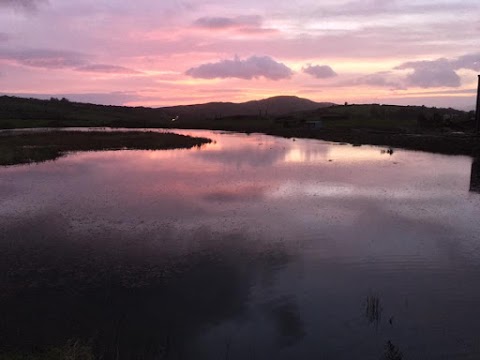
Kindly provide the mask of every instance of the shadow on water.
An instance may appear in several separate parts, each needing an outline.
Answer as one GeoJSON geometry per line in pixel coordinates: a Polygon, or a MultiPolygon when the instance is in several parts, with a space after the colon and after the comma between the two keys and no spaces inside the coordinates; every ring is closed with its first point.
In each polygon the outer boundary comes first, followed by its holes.
{"type": "MultiPolygon", "coordinates": [[[[219,234],[203,228],[186,233],[171,229],[139,238],[121,232],[109,234],[109,238],[96,236],[94,231],[90,238],[82,236],[66,241],[63,237],[69,226],[60,218],[45,216],[23,223],[18,223],[6,228],[0,239],[0,285],[3,290],[0,299],[0,354],[15,353],[27,353],[29,358],[52,352],[66,354],[74,345],[85,353],[90,349],[95,358],[116,359],[209,358],[212,353],[224,351],[224,344],[214,344],[210,349],[195,340],[211,327],[228,320],[244,317],[251,286],[257,276],[269,277],[268,273],[289,262],[290,257],[281,246],[261,245],[245,233],[237,232],[219,234]],[[181,242],[186,247],[181,253],[173,254],[164,251],[171,244],[181,242]]],[[[287,345],[302,337],[304,332],[296,305],[290,300],[264,308],[265,316],[276,330],[282,343],[287,345]]]]}
{"type": "Polygon", "coordinates": [[[472,163],[471,171],[470,186],[470,192],[473,192],[480,193],[480,158],[475,158],[472,163]]]}
{"type": "Polygon", "coordinates": [[[276,333],[276,342],[279,347],[287,347],[293,345],[303,339],[306,334],[304,329],[304,325],[300,315],[300,311],[294,301],[291,297],[286,297],[267,304],[264,309],[268,316],[275,325],[276,333]]]}

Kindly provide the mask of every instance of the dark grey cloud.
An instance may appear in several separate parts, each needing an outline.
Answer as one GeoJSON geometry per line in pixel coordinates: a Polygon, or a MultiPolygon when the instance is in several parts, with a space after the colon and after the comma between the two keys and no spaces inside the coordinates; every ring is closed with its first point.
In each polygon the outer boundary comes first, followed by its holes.
{"type": "Polygon", "coordinates": [[[316,78],[320,79],[329,78],[337,76],[337,74],[330,66],[326,65],[310,65],[310,64],[305,67],[302,68],[302,71],[316,78]]]}
{"type": "Polygon", "coordinates": [[[121,74],[137,74],[141,73],[137,71],[132,69],[120,66],[104,64],[90,64],[75,68],[76,71],[87,72],[98,73],[121,74]]]}
{"type": "Polygon", "coordinates": [[[278,80],[290,78],[293,74],[292,70],[284,64],[276,61],[268,56],[252,56],[244,60],[243,60],[236,56],[233,60],[224,60],[214,63],[208,63],[187,70],[186,74],[195,78],[213,79],[214,78],[229,78],[252,79],[262,77],[273,80],[278,80]]]}
{"type": "Polygon", "coordinates": [[[242,27],[260,27],[262,23],[262,18],[259,16],[240,16],[236,17],[203,17],[196,20],[194,24],[200,27],[212,29],[220,29],[242,27]]]}
{"type": "Polygon", "coordinates": [[[57,69],[81,66],[86,64],[86,56],[77,52],[42,49],[37,49],[18,51],[0,49],[0,60],[12,61],[22,65],[41,68],[52,69],[57,69]]]}
{"type": "Polygon", "coordinates": [[[37,9],[40,5],[45,4],[49,1],[46,0],[0,0],[0,7],[8,7],[16,9],[31,11],[37,10],[37,9]]]}

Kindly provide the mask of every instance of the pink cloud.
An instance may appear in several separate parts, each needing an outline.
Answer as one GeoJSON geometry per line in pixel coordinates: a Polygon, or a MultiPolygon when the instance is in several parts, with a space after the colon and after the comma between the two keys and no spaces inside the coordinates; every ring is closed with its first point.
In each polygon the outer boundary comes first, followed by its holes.
{"type": "Polygon", "coordinates": [[[454,1],[442,3],[436,1],[420,3],[421,2],[413,2],[393,0],[353,0],[334,7],[320,7],[313,12],[316,14],[320,14],[324,16],[335,17],[341,16],[356,17],[376,17],[382,15],[399,14],[397,15],[426,14],[442,14],[452,12],[467,11],[478,10],[478,6],[472,3],[465,1],[461,3],[454,1]]]}
{"type": "Polygon", "coordinates": [[[75,68],[76,71],[86,72],[99,73],[122,74],[139,74],[140,72],[132,69],[120,66],[101,64],[88,64],[90,65],[86,65],[79,67],[75,68]]]}
{"type": "Polygon", "coordinates": [[[267,79],[273,80],[288,79],[293,75],[293,71],[282,63],[276,61],[270,57],[266,56],[261,57],[257,56],[253,56],[243,60],[236,56],[233,60],[224,60],[214,63],[208,63],[187,70],[186,74],[192,77],[197,78],[211,79],[216,78],[238,78],[248,80],[263,77],[267,79]]]}
{"type": "Polygon", "coordinates": [[[16,9],[20,9],[30,11],[37,10],[38,6],[42,4],[44,4],[48,2],[47,0],[0,0],[0,7],[11,7],[16,9]]]}
{"type": "Polygon", "coordinates": [[[278,30],[270,28],[263,28],[263,18],[259,16],[238,16],[236,17],[203,17],[198,19],[194,22],[194,26],[203,29],[211,31],[227,31],[247,35],[266,35],[278,33],[278,30]]]}
{"type": "Polygon", "coordinates": [[[260,27],[262,24],[262,18],[259,16],[239,16],[234,18],[224,17],[203,17],[196,20],[194,24],[199,27],[211,29],[239,28],[250,27],[260,27]]]}
{"type": "Polygon", "coordinates": [[[306,65],[308,66],[302,68],[302,71],[318,79],[322,79],[329,78],[337,76],[337,74],[330,66],[326,65],[306,65]]]}
{"type": "Polygon", "coordinates": [[[350,83],[350,85],[363,85],[375,87],[386,87],[392,89],[398,90],[400,89],[404,89],[401,79],[397,78],[396,80],[393,76],[392,72],[378,72],[371,74],[365,75],[357,78],[350,83]]]}
{"type": "Polygon", "coordinates": [[[468,69],[476,71],[480,71],[480,53],[475,53],[473,54],[467,54],[458,58],[457,59],[452,61],[453,65],[456,69],[468,69]]]}
{"type": "Polygon", "coordinates": [[[70,51],[64,51],[44,49],[20,50],[10,50],[0,49],[0,60],[5,60],[15,62],[19,64],[31,67],[36,67],[50,69],[54,69],[65,68],[83,65],[86,62],[85,55],[70,51]]]}

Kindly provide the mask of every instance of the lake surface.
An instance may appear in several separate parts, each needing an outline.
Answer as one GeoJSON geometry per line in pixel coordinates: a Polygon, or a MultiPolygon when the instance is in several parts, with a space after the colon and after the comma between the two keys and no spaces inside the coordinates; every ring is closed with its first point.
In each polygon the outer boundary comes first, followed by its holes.
{"type": "Polygon", "coordinates": [[[176,132],[212,138],[215,142],[199,149],[152,151],[113,151],[73,153],[52,162],[0,168],[0,349],[11,351],[34,351],[78,340],[90,346],[106,359],[381,359],[398,349],[405,359],[479,359],[480,355],[480,198],[477,184],[471,184],[473,158],[397,150],[390,154],[386,148],[335,144],[315,140],[285,139],[262,135],[180,130],[176,132]]]}

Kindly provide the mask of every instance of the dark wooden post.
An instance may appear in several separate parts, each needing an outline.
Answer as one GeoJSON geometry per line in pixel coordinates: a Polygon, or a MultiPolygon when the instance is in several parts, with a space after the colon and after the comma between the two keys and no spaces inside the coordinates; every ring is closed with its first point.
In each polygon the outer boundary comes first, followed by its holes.
{"type": "Polygon", "coordinates": [[[478,135],[480,132],[480,75],[478,75],[478,82],[477,93],[476,112],[476,131],[478,135]]]}
{"type": "Polygon", "coordinates": [[[470,191],[480,193],[480,160],[479,158],[475,158],[472,163],[471,173],[470,186],[470,191]]]}

